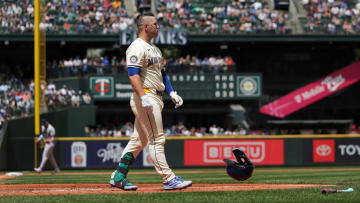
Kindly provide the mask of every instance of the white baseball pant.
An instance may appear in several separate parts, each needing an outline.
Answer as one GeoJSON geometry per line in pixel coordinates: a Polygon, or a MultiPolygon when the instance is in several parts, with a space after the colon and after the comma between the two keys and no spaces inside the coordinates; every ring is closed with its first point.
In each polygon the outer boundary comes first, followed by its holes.
{"type": "Polygon", "coordinates": [[[149,144],[149,151],[152,161],[157,172],[163,180],[163,184],[169,181],[175,177],[175,175],[169,167],[167,163],[164,150],[165,139],[164,130],[163,132],[162,114],[161,114],[164,104],[161,96],[155,94],[150,92],[145,93],[149,96],[150,101],[153,106],[153,111],[151,114],[147,114],[144,110],[141,104],[141,100],[139,96],[134,92],[131,98],[130,105],[132,110],[136,118],[134,128],[134,132],[129,141],[122,154],[122,158],[127,152],[132,152],[135,159],[141,151],[149,144]]]}

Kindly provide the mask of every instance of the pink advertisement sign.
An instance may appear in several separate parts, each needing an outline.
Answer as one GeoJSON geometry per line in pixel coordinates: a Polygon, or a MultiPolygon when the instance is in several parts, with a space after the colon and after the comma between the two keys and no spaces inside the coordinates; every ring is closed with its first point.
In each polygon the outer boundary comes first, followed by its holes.
{"type": "Polygon", "coordinates": [[[360,80],[360,62],[356,62],[337,71],[321,79],[306,86],[296,90],[268,104],[261,107],[260,110],[261,113],[276,117],[282,118],[317,101],[330,95],[360,80]]]}

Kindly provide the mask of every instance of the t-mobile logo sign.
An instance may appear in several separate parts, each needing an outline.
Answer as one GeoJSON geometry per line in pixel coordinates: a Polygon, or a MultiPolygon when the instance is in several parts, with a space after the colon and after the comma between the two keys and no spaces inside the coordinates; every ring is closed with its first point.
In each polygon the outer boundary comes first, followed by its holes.
{"type": "Polygon", "coordinates": [[[209,163],[222,163],[224,158],[225,159],[233,159],[235,158],[232,152],[233,147],[234,148],[239,148],[246,153],[246,154],[252,162],[257,163],[263,161],[265,158],[265,143],[263,142],[205,142],[204,145],[204,162],[209,163]]]}

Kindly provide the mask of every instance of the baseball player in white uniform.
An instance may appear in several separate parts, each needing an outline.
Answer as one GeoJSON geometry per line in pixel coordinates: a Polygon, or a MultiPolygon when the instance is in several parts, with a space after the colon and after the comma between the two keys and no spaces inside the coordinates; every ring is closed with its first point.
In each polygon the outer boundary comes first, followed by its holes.
{"type": "Polygon", "coordinates": [[[137,186],[132,185],[127,178],[128,168],[133,162],[145,146],[149,145],[150,156],[156,170],[163,180],[163,186],[165,190],[182,189],[192,185],[192,181],[186,181],[175,175],[168,165],[166,159],[164,151],[165,138],[164,133],[161,114],[164,104],[162,100],[162,95],[164,91],[169,95],[177,108],[183,104],[183,100],[173,89],[169,80],[164,71],[164,64],[162,64],[162,54],[159,48],[152,44],[151,40],[158,35],[159,27],[153,13],[143,14],[138,16],[136,21],[139,33],[138,38],[131,43],[126,52],[126,56],[127,68],[129,79],[134,91],[130,101],[131,108],[136,118],[133,135],[122,153],[122,157],[117,169],[112,173],[110,181],[111,186],[120,188],[124,190],[136,190],[137,186]]]}
{"type": "Polygon", "coordinates": [[[54,170],[52,173],[56,173],[60,172],[60,170],[56,162],[53,152],[55,145],[54,141],[55,135],[55,129],[48,121],[44,120],[42,120],[41,125],[42,123],[41,129],[41,133],[37,141],[38,142],[42,140],[43,139],[45,143],[45,147],[43,151],[43,154],[41,163],[39,167],[33,169],[37,172],[41,172],[47,161],[49,159],[52,166],[53,166],[54,170]]]}

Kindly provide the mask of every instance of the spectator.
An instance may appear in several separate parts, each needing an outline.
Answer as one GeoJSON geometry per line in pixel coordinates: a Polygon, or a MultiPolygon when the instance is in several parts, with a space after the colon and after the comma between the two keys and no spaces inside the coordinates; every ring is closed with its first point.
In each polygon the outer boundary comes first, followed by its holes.
{"type": "Polygon", "coordinates": [[[86,104],[91,104],[91,98],[88,92],[86,92],[82,97],[83,102],[86,104]]]}
{"type": "Polygon", "coordinates": [[[219,128],[215,125],[217,124],[213,124],[209,129],[209,131],[212,135],[216,135],[215,136],[219,134],[219,128]]]}
{"type": "Polygon", "coordinates": [[[71,103],[73,107],[79,107],[80,105],[80,96],[78,94],[74,93],[71,97],[71,103]]]}

